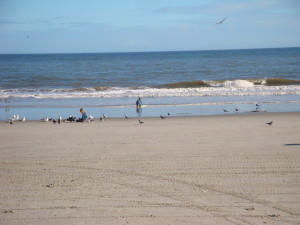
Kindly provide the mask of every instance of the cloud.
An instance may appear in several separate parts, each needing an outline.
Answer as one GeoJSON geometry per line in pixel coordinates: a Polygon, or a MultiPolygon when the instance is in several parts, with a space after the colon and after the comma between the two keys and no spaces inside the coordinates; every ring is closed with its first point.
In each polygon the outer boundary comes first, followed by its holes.
{"type": "Polygon", "coordinates": [[[156,12],[161,13],[168,13],[172,14],[170,13],[177,14],[192,14],[199,13],[203,11],[203,7],[197,6],[195,7],[166,7],[156,11],[156,12]]]}
{"type": "Polygon", "coordinates": [[[15,25],[24,24],[28,24],[24,22],[15,21],[3,20],[1,22],[0,20],[0,24],[7,25],[15,25]]]}
{"type": "Polygon", "coordinates": [[[256,11],[264,11],[268,12],[273,11],[271,12],[277,13],[282,12],[295,13],[295,11],[300,12],[299,8],[300,8],[300,0],[255,0],[251,1],[229,0],[226,1],[216,1],[208,4],[200,5],[188,6],[166,7],[155,11],[156,13],[173,14],[196,14],[200,13],[205,14],[232,14],[249,12],[256,11]]]}
{"type": "Polygon", "coordinates": [[[267,0],[243,1],[232,0],[230,1],[225,1],[227,2],[222,1],[213,3],[209,6],[207,8],[205,11],[206,13],[219,14],[228,14],[243,13],[255,11],[255,12],[262,11],[266,11],[266,12],[278,9],[287,9],[284,11],[288,12],[291,11],[296,7],[300,8],[300,1],[296,0],[267,0]]]}

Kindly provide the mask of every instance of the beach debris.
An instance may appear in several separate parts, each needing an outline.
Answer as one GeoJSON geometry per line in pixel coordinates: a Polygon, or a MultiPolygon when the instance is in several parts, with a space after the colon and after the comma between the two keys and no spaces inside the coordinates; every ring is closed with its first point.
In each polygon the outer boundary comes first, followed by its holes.
{"type": "Polygon", "coordinates": [[[139,120],[139,123],[141,124],[145,123],[143,121],[139,120]]]}
{"type": "Polygon", "coordinates": [[[271,121],[267,123],[266,124],[271,126],[273,123],[273,121],[271,121]]]}
{"type": "Polygon", "coordinates": [[[2,212],[4,213],[13,213],[13,210],[6,210],[4,211],[2,212]]]}
{"type": "Polygon", "coordinates": [[[46,185],[44,186],[48,188],[54,187],[54,184],[51,183],[46,185]]]}
{"type": "Polygon", "coordinates": [[[256,209],[253,207],[248,207],[250,208],[246,208],[245,210],[250,211],[254,211],[256,209]]]}
{"type": "Polygon", "coordinates": [[[161,119],[165,119],[167,117],[161,116],[160,117],[161,119]]]}
{"type": "Polygon", "coordinates": [[[126,113],[125,115],[125,119],[131,119],[126,113]]]}
{"type": "Polygon", "coordinates": [[[280,217],[280,214],[270,214],[272,215],[267,215],[270,217],[280,217]]]}

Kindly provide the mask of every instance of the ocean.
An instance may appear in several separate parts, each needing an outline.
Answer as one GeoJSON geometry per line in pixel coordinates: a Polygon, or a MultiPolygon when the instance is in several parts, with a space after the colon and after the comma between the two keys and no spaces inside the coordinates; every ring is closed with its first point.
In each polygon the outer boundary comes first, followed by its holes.
{"type": "Polygon", "coordinates": [[[46,116],[55,118],[59,116],[67,117],[71,114],[80,117],[79,108],[84,107],[88,113],[96,117],[106,114],[112,117],[123,117],[125,113],[133,117],[152,117],[170,114],[174,116],[214,115],[224,114],[224,108],[231,113],[248,113],[252,111],[283,112],[289,112],[300,111],[300,48],[276,48],[272,49],[260,49],[164,52],[63,54],[0,54],[0,120],[6,120],[16,114],[31,120],[37,120],[46,116]],[[135,108],[135,102],[138,97],[142,97],[144,107],[138,113],[135,108]]]}

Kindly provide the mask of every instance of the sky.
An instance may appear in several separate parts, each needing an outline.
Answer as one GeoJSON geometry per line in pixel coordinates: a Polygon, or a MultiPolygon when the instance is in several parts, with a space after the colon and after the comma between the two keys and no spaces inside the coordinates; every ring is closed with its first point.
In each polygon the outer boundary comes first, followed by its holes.
{"type": "Polygon", "coordinates": [[[83,53],[116,52],[170,51],[197,50],[237,49],[287,47],[300,47],[300,0],[108,0],[4,0],[0,0],[0,54],[21,53],[83,53]],[[226,18],[222,24],[215,24],[226,18]]]}

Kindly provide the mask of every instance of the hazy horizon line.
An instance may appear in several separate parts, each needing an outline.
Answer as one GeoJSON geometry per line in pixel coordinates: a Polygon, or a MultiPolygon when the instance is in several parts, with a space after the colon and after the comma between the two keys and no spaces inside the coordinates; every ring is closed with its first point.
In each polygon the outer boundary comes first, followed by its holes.
{"type": "Polygon", "coordinates": [[[143,51],[119,51],[95,52],[56,52],[32,53],[0,53],[0,55],[44,55],[49,54],[47,55],[54,54],[118,54],[125,53],[123,54],[130,53],[153,53],[172,52],[188,52],[207,51],[221,51],[240,50],[250,50],[269,49],[273,49],[292,48],[300,48],[300,46],[291,46],[287,47],[266,47],[246,48],[226,48],[222,49],[198,50],[163,50],[143,51]]]}

